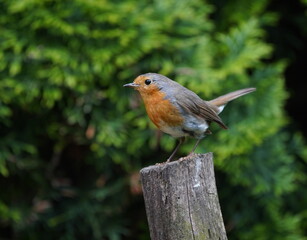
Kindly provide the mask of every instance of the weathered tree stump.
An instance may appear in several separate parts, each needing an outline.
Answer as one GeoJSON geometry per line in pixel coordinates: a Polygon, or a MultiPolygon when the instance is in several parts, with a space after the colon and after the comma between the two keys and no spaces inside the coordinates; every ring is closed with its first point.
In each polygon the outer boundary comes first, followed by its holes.
{"type": "Polygon", "coordinates": [[[141,171],[141,179],[145,202],[147,218],[149,225],[151,240],[223,240],[227,239],[226,233],[220,208],[215,180],[213,160],[212,152],[205,154],[194,154],[188,157],[182,158],[177,161],[143,168],[141,171]]]}

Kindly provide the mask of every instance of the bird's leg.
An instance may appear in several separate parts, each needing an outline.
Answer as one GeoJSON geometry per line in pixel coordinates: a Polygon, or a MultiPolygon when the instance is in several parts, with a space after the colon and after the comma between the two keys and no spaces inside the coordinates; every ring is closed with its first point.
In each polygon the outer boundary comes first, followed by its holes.
{"type": "Polygon", "coordinates": [[[189,155],[193,154],[201,139],[198,139],[192,150],[189,154],[189,155]]]}
{"type": "Polygon", "coordinates": [[[186,137],[181,137],[179,140],[179,142],[175,149],[174,150],[171,155],[167,160],[166,163],[170,162],[178,150],[181,144],[184,142],[185,138],[186,137]]]}

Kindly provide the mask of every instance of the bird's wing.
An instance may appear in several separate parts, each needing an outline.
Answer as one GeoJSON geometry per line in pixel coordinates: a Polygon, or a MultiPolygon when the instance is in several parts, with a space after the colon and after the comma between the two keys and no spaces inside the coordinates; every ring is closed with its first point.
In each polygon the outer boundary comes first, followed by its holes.
{"type": "Polygon", "coordinates": [[[227,126],[222,122],[221,118],[217,115],[218,110],[216,109],[217,107],[201,99],[198,95],[191,91],[183,87],[182,89],[175,94],[175,100],[179,107],[184,111],[189,114],[189,113],[195,115],[195,116],[199,116],[210,122],[215,122],[221,126],[222,128],[227,129],[227,126]]]}

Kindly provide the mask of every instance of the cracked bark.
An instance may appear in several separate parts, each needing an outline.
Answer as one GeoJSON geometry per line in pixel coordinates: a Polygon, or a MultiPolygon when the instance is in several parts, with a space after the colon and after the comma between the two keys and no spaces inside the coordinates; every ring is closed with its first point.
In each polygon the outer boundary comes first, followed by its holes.
{"type": "Polygon", "coordinates": [[[195,154],[171,163],[156,165],[141,169],[141,177],[147,217],[149,225],[151,240],[227,240],[226,234],[219,203],[215,181],[212,152],[205,154],[195,154]]]}

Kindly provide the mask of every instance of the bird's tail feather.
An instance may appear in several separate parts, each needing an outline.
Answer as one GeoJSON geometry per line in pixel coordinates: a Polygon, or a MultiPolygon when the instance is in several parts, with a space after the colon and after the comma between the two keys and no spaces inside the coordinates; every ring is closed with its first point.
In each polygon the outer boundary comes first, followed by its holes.
{"type": "Polygon", "coordinates": [[[228,102],[233,100],[239,97],[247,94],[252,92],[256,90],[256,88],[246,88],[244,89],[243,89],[232,92],[229,93],[214,99],[210,101],[209,102],[209,103],[214,105],[214,106],[218,107],[219,111],[217,112],[219,113],[223,110],[225,106],[228,102]]]}

